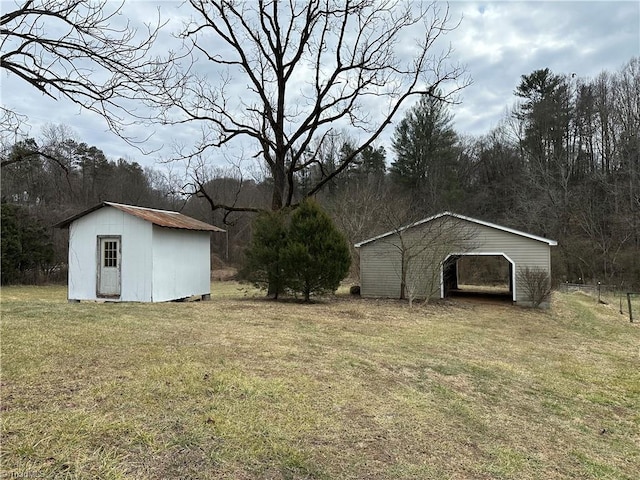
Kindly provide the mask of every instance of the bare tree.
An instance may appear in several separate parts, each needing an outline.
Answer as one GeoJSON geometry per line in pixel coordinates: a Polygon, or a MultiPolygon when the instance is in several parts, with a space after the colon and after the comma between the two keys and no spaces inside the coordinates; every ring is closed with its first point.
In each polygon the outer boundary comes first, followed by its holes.
{"type": "Polygon", "coordinates": [[[356,149],[338,163],[333,171],[317,180],[305,193],[312,196],[350,165],[359,154],[376,140],[410,97],[421,94],[440,97],[447,101],[454,101],[456,92],[470,83],[461,67],[449,64],[450,48],[437,52],[439,39],[452,29],[448,11],[433,3],[414,6],[395,0],[382,1],[358,0],[347,2],[332,0],[289,1],[263,0],[245,2],[226,0],[188,0],[195,14],[181,35],[191,51],[220,72],[216,82],[204,74],[199,63],[191,64],[179,83],[166,82],[158,85],[155,99],[164,109],[161,121],[168,124],[193,123],[202,125],[202,137],[189,155],[201,155],[206,151],[244,141],[252,144],[254,158],[259,158],[267,165],[272,182],[271,209],[276,210],[294,203],[294,186],[296,174],[319,163],[318,147],[335,127],[356,129],[362,136],[356,149]],[[407,60],[398,52],[410,50],[413,34],[420,35],[407,60]]]}
{"type": "Polygon", "coordinates": [[[258,206],[263,203],[256,197],[244,192],[244,190],[250,190],[249,186],[255,185],[255,181],[246,178],[240,164],[236,164],[225,168],[211,166],[201,154],[196,157],[190,158],[185,167],[187,179],[180,188],[180,194],[186,198],[194,198],[203,199],[208,205],[212,212],[219,210],[224,211],[224,223],[226,224],[230,218],[230,214],[234,212],[246,212],[257,213],[263,210],[258,206]],[[221,183],[224,178],[227,182],[221,183]]]}
{"type": "Polygon", "coordinates": [[[467,223],[454,217],[446,216],[423,223],[418,222],[414,225],[397,231],[395,246],[399,249],[401,260],[401,269],[400,273],[402,298],[407,298],[411,307],[414,300],[421,298],[426,302],[439,292],[441,285],[441,270],[443,263],[448,255],[453,253],[460,254],[473,250],[474,246],[475,229],[467,223]]]}
{"type": "MultiPolygon", "coordinates": [[[[146,84],[161,76],[168,79],[171,62],[176,58],[171,54],[161,61],[148,55],[162,25],[159,19],[145,26],[144,32],[139,32],[123,20],[122,9],[124,2],[115,5],[107,0],[22,0],[14,9],[5,11],[0,18],[0,67],[2,71],[19,78],[43,94],[55,99],[65,98],[104,117],[112,130],[120,135],[134,113],[127,101],[145,98],[146,84]]],[[[25,116],[2,106],[0,112],[2,123],[1,132],[3,140],[14,141],[23,132],[23,126],[28,120],[25,116]]]]}
{"type": "Polygon", "coordinates": [[[384,250],[390,259],[395,251],[393,267],[400,283],[399,299],[408,299],[410,307],[415,299],[423,299],[427,304],[441,289],[441,270],[448,256],[467,253],[477,248],[476,238],[477,230],[473,224],[453,214],[443,213],[420,220],[406,220],[415,216],[415,209],[411,207],[411,198],[395,199],[395,201],[380,209],[378,215],[383,217],[388,225],[392,225],[392,229],[379,237],[380,244],[384,245],[384,250]]]}
{"type": "Polygon", "coordinates": [[[366,181],[349,183],[348,187],[340,190],[328,200],[329,210],[335,222],[349,242],[352,259],[351,268],[351,275],[354,279],[358,279],[360,275],[360,266],[358,250],[353,246],[357,241],[374,235],[387,227],[384,216],[380,213],[385,211],[388,205],[392,205],[399,200],[393,197],[387,186],[379,185],[373,178],[366,181]]]}
{"type": "Polygon", "coordinates": [[[551,280],[547,271],[536,267],[532,268],[526,267],[524,269],[520,269],[517,274],[518,283],[522,286],[526,296],[532,307],[537,308],[544,302],[548,301],[551,295],[551,280]]]}

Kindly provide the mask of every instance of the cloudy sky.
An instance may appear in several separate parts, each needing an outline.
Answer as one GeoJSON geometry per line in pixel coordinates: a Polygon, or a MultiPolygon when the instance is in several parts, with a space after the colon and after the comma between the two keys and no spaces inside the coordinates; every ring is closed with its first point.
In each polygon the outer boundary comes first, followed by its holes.
{"type": "MultiPolygon", "coordinates": [[[[633,57],[640,55],[640,1],[616,1],[515,2],[509,1],[477,2],[450,1],[451,20],[461,19],[460,26],[445,37],[454,49],[453,60],[464,63],[474,83],[461,92],[461,103],[453,108],[455,129],[459,134],[482,135],[495,127],[515,101],[513,92],[522,75],[547,66],[556,74],[574,74],[582,78],[592,78],[604,70],[617,71],[633,57]]],[[[9,76],[3,71],[0,77],[1,100],[4,105],[29,117],[30,136],[38,137],[43,125],[50,123],[67,125],[74,131],[78,139],[101,149],[112,159],[123,157],[147,165],[154,165],[159,158],[170,158],[173,139],[188,139],[192,131],[177,126],[160,130],[149,140],[148,149],[159,151],[145,156],[108,131],[103,119],[63,100],[52,101],[18,79],[9,76]]],[[[171,1],[126,0],[123,12],[134,23],[152,19],[159,5],[162,18],[169,21],[163,42],[168,42],[168,34],[179,29],[181,21],[190,13],[190,7],[171,1]]],[[[146,126],[128,132],[144,136],[154,131],[146,126]]],[[[15,4],[14,0],[0,0],[2,11],[8,11],[15,4]]],[[[380,140],[388,149],[392,125],[380,140]]]]}

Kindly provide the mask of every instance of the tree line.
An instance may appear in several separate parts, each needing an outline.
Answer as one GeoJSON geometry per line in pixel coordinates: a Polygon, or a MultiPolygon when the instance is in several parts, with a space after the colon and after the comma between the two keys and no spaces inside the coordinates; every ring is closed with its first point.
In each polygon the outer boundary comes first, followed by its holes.
{"type": "Polygon", "coordinates": [[[66,233],[52,228],[55,223],[103,201],[112,201],[136,205],[145,205],[172,209],[178,205],[165,176],[155,169],[142,167],[139,163],[121,158],[114,160],[107,159],[102,150],[75,139],[69,127],[49,125],[43,130],[41,139],[27,138],[2,148],[2,182],[0,187],[2,204],[2,283],[53,281],[66,281],[67,243],[66,233]]]}
{"type": "MultiPolygon", "coordinates": [[[[553,256],[555,282],[598,281],[608,284],[638,285],[640,277],[640,118],[639,105],[640,65],[635,57],[617,72],[603,72],[593,80],[579,79],[542,69],[523,76],[514,88],[515,104],[497,128],[482,137],[464,137],[455,132],[448,103],[425,95],[408,110],[394,131],[390,151],[371,145],[361,149],[341,175],[333,177],[315,196],[351,244],[446,209],[558,240],[553,256]]],[[[246,179],[238,169],[202,169],[197,187],[190,191],[186,180],[179,186],[158,169],[141,167],[137,162],[124,159],[109,160],[99,148],[74,139],[70,131],[62,126],[48,126],[39,141],[30,138],[11,145],[2,155],[2,201],[24,209],[41,230],[58,220],[104,200],[169,209],[179,209],[202,220],[226,225],[230,232],[229,245],[218,238],[213,252],[221,259],[237,264],[243,262],[245,247],[250,244],[254,212],[216,209],[217,204],[243,204],[253,211],[268,210],[273,179],[268,174],[246,179]]],[[[313,153],[318,163],[294,176],[292,202],[303,200],[312,188],[359,148],[355,141],[343,132],[326,141],[313,153]]],[[[45,270],[65,261],[65,238],[49,234],[57,240],[46,255],[34,256],[45,270]]],[[[352,247],[352,274],[357,277],[357,257],[352,247]]],[[[31,263],[22,261],[22,268],[33,278],[31,263]]],[[[7,232],[2,242],[16,240],[7,232]]]]}
{"type": "MultiPolygon", "coordinates": [[[[220,257],[238,263],[251,239],[251,221],[256,212],[292,209],[311,195],[327,210],[351,243],[443,210],[452,210],[552,238],[560,243],[553,256],[556,281],[596,280],[637,285],[640,277],[639,256],[639,61],[635,57],[617,72],[605,72],[591,80],[542,69],[524,75],[514,89],[516,102],[499,127],[477,139],[456,134],[448,105],[457,101],[455,94],[470,83],[466,70],[451,59],[451,50],[440,50],[437,43],[453,28],[447,9],[437,4],[383,2],[380,6],[359,0],[342,9],[317,0],[302,3],[201,1],[185,2],[192,16],[177,35],[184,41],[164,56],[154,56],[152,47],[164,25],[160,18],[141,32],[117,21],[124,8],[103,2],[27,0],[0,16],[3,41],[2,70],[54,98],[67,98],[103,116],[111,129],[131,143],[125,132],[128,123],[191,124],[202,135],[174,156],[188,166],[179,180],[127,159],[108,160],[98,146],[87,145],[54,126],[37,141],[24,135],[22,114],[2,108],[2,198],[42,224],[105,199],[163,208],[177,208],[202,220],[228,225],[229,241],[216,247],[220,257]],[[389,154],[379,143],[380,134],[409,106],[394,132],[389,154]],[[232,167],[216,170],[206,159],[211,151],[225,152],[232,167]],[[404,33],[418,26],[423,35],[412,46],[402,42],[404,33]],[[148,116],[132,107],[137,101],[153,108],[148,116]],[[396,51],[400,44],[412,57],[406,62],[396,51]],[[201,65],[209,64],[216,75],[202,75],[201,65]],[[233,78],[246,80],[247,88],[238,90],[233,78]],[[86,65],[103,74],[88,77],[86,65]],[[47,27],[61,21],[64,29],[47,27]]],[[[60,259],[62,248],[54,238],[54,257],[60,259]]]]}
{"type": "MultiPolygon", "coordinates": [[[[552,249],[554,282],[596,282],[638,288],[640,278],[640,59],[633,58],[616,72],[604,71],[591,80],[542,69],[523,75],[514,89],[515,102],[497,127],[482,137],[463,137],[455,131],[448,104],[433,97],[424,96],[408,110],[394,131],[390,155],[382,148],[366,147],[340,178],[331,181],[320,196],[352,243],[446,210],[468,215],[556,240],[559,247],[552,249]]],[[[310,176],[320,177],[333,168],[353,145],[347,140],[322,151],[320,165],[299,177],[299,193],[303,196],[310,176]]]]}

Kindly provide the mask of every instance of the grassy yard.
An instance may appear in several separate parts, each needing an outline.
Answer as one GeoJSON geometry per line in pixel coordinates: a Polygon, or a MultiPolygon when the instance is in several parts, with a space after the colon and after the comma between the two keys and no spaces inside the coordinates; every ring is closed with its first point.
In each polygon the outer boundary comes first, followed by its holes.
{"type": "Polygon", "coordinates": [[[550,312],[495,305],[453,303],[409,308],[402,302],[353,299],[346,295],[311,304],[269,302],[233,283],[214,283],[211,302],[152,304],[68,304],[64,287],[10,287],[1,289],[2,442],[0,478],[215,479],[637,479],[640,471],[640,325],[629,323],[614,305],[599,305],[583,294],[555,294],[550,312]]]}

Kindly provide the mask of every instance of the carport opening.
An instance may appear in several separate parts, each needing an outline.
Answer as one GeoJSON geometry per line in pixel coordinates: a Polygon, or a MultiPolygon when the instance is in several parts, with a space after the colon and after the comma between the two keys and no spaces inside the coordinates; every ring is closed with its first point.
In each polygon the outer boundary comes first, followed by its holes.
{"type": "Polygon", "coordinates": [[[489,300],[511,302],[513,298],[513,264],[503,255],[498,254],[492,255],[452,255],[443,263],[443,297],[473,298],[489,300]]]}

